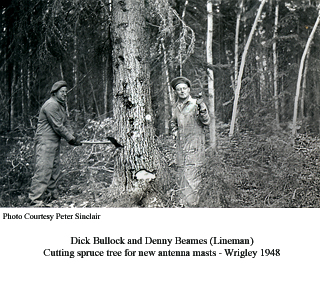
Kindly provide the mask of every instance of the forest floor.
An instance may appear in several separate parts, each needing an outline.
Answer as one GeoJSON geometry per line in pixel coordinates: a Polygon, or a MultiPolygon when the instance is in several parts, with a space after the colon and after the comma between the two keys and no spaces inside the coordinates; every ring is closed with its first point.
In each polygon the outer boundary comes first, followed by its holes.
{"type": "MultiPolygon", "coordinates": [[[[201,187],[199,207],[215,208],[222,207],[264,208],[307,207],[320,207],[320,138],[313,136],[300,134],[295,140],[289,134],[279,131],[270,135],[258,135],[248,132],[243,132],[231,139],[224,133],[218,133],[218,149],[216,153],[207,148],[207,160],[203,170],[203,180],[201,187]]],[[[70,207],[128,207],[124,200],[113,194],[108,188],[111,184],[113,172],[113,160],[116,149],[108,145],[84,145],[80,147],[72,147],[63,141],[61,155],[62,175],[59,182],[59,199],[46,204],[46,207],[70,207]]],[[[33,172],[33,138],[19,134],[1,136],[0,141],[0,207],[27,207],[27,195],[33,172]]],[[[181,207],[177,201],[179,192],[176,184],[172,186],[160,197],[152,193],[146,207],[181,207]]],[[[157,138],[158,144],[172,175],[176,175],[174,139],[170,136],[157,138]]]]}

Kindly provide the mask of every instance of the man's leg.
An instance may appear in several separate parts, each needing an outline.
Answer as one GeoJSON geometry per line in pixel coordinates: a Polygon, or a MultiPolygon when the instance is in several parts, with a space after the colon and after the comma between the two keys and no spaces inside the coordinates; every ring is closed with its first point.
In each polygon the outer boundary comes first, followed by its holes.
{"type": "Polygon", "coordinates": [[[48,183],[47,190],[48,195],[50,196],[52,200],[54,200],[58,198],[57,182],[58,182],[60,174],[60,142],[56,149],[55,157],[54,158],[52,172],[51,177],[48,183]]]}
{"type": "Polygon", "coordinates": [[[45,196],[44,193],[47,189],[48,184],[52,174],[53,165],[56,153],[55,148],[58,144],[53,141],[47,141],[49,140],[43,141],[37,141],[36,148],[36,159],[35,172],[32,181],[30,189],[29,198],[33,201],[42,197],[45,196]]]}

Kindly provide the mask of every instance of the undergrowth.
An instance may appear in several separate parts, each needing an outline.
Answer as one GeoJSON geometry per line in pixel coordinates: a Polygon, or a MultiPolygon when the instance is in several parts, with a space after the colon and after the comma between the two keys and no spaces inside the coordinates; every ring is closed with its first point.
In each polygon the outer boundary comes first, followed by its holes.
{"type": "Polygon", "coordinates": [[[250,207],[254,208],[277,207],[320,207],[320,194],[319,189],[320,185],[319,147],[319,139],[311,136],[299,135],[294,141],[286,134],[280,134],[272,136],[244,133],[230,140],[226,138],[220,138],[221,146],[218,153],[211,153],[206,164],[200,204],[201,207],[250,207]]]}
{"type": "MultiPolygon", "coordinates": [[[[300,135],[293,141],[290,135],[283,132],[259,135],[248,132],[242,132],[231,139],[222,131],[218,132],[218,151],[207,150],[207,159],[203,171],[199,207],[215,208],[220,207],[250,207],[254,208],[281,207],[320,207],[320,171],[319,148],[320,140],[316,137],[308,135],[300,135]]],[[[113,195],[108,189],[112,181],[113,171],[113,162],[116,151],[113,145],[83,145],[79,147],[70,146],[63,139],[61,153],[61,161],[62,173],[59,183],[60,199],[52,203],[50,207],[130,207],[130,203],[122,196],[113,195]]],[[[17,135],[13,137],[1,138],[0,207],[24,207],[33,172],[34,143],[31,136],[17,135]]],[[[78,134],[84,140],[105,140],[107,136],[114,136],[114,126],[111,118],[100,121],[89,120],[78,134]]],[[[149,203],[141,203],[141,207],[179,207],[179,194],[178,183],[173,181],[167,191],[161,194],[156,187],[150,192],[149,203]]],[[[176,180],[177,168],[175,162],[175,140],[170,136],[161,136],[156,138],[157,144],[171,176],[176,180]]]]}

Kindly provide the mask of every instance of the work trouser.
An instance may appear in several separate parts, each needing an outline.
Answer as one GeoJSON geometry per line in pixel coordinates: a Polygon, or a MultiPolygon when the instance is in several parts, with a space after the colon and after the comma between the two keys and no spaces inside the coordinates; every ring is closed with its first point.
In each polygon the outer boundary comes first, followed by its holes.
{"type": "Polygon", "coordinates": [[[188,206],[194,206],[198,204],[199,200],[199,193],[198,189],[201,181],[200,168],[195,166],[196,165],[187,165],[189,166],[181,167],[180,170],[180,179],[181,199],[181,203],[188,206]]]}
{"type": "Polygon", "coordinates": [[[199,202],[199,187],[202,179],[201,179],[203,160],[205,155],[204,152],[204,147],[200,139],[196,137],[190,137],[189,141],[186,143],[177,156],[181,163],[178,162],[178,171],[180,179],[181,199],[181,203],[188,206],[196,206],[199,202]]]}
{"type": "Polygon", "coordinates": [[[45,139],[41,138],[36,140],[35,155],[35,172],[32,181],[30,189],[29,197],[32,201],[40,198],[41,196],[44,197],[53,195],[57,193],[56,190],[57,183],[60,173],[60,140],[45,139]]]}

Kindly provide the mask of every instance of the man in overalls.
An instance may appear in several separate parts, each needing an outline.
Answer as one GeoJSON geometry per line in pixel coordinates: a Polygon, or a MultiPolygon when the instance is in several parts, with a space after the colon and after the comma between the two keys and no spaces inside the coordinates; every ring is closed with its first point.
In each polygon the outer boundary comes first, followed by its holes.
{"type": "Polygon", "coordinates": [[[171,125],[172,124],[173,131],[177,131],[177,163],[179,171],[181,195],[181,204],[188,206],[197,206],[199,199],[199,193],[198,189],[201,181],[201,175],[200,170],[205,158],[205,135],[204,126],[210,124],[210,116],[206,105],[201,98],[197,100],[193,98],[190,93],[191,84],[190,80],[184,77],[177,77],[170,82],[178,97],[177,102],[173,108],[171,125]]]}

